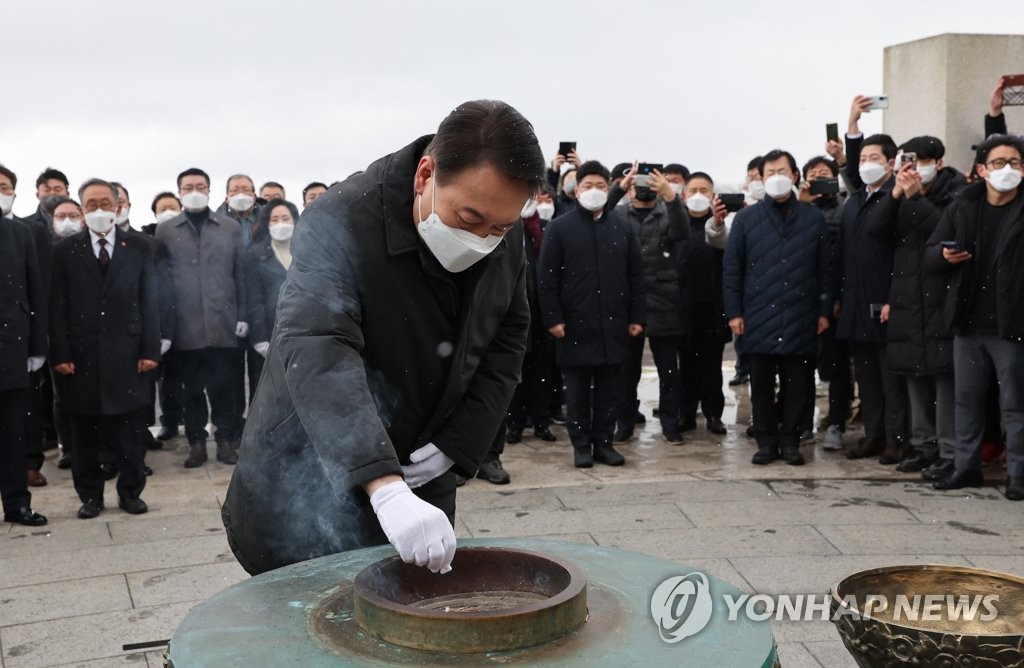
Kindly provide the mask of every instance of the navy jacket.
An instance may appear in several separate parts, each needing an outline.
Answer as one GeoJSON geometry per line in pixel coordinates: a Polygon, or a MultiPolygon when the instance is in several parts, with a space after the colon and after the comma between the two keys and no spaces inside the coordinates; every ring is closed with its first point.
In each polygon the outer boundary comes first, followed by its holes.
{"type": "Polygon", "coordinates": [[[646,324],[646,313],[643,266],[639,247],[629,222],[616,213],[607,209],[597,221],[589,211],[578,205],[567,214],[552,221],[545,230],[539,265],[539,293],[545,328],[564,323],[566,327],[566,337],[555,340],[559,365],[566,367],[617,365],[626,361],[629,340],[628,329],[629,324],[646,324]]]}
{"type": "Polygon", "coordinates": [[[821,212],[813,206],[790,200],[786,220],[772,199],[768,199],[740,211],[733,221],[724,260],[723,288],[726,318],[744,317],[743,347],[745,352],[755,354],[794,356],[813,356],[817,350],[817,318],[829,315],[832,307],[833,281],[830,263],[831,250],[824,218],[821,212]]]}

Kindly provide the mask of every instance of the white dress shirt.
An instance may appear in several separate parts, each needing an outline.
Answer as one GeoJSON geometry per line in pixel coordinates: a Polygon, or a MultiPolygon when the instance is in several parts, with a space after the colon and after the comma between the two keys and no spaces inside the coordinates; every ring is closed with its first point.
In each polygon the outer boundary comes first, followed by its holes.
{"type": "Polygon", "coordinates": [[[116,225],[105,237],[101,237],[89,228],[89,233],[93,252],[95,257],[99,260],[100,251],[101,247],[98,241],[102,238],[106,240],[106,246],[107,252],[111,259],[114,252],[116,229],[116,225]]]}

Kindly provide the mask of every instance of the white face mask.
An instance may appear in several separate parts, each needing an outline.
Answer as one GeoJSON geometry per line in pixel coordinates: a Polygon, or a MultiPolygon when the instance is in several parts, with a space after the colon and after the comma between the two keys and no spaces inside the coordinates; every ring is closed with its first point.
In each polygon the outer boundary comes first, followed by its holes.
{"type": "Polygon", "coordinates": [[[436,189],[436,172],[432,180],[432,196],[431,213],[425,220],[422,216],[422,194],[418,202],[419,216],[418,232],[430,251],[445,269],[452,273],[461,273],[489,255],[504,237],[492,235],[482,238],[466,230],[452,228],[444,224],[434,209],[436,189]]]}
{"type": "Polygon", "coordinates": [[[112,228],[114,224],[115,214],[109,211],[99,209],[85,213],[85,222],[87,227],[97,234],[103,235],[109,232],[112,228]]]}
{"type": "Polygon", "coordinates": [[[934,181],[937,171],[937,165],[918,165],[916,169],[922,179],[922,183],[926,185],[934,181]]]}
{"type": "Polygon", "coordinates": [[[63,239],[73,235],[81,231],[82,221],[68,218],[62,219],[54,219],[53,224],[54,233],[59,239],[63,239]]]}
{"type": "Polygon", "coordinates": [[[294,224],[288,223],[275,223],[268,226],[269,234],[274,241],[287,241],[292,238],[294,230],[294,224]]]}
{"type": "Polygon", "coordinates": [[[1010,165],[1006,165],[1001,169],[988,172],[988,183],[996,190],[1000,192],[1008,192],[1017,188],[1020,184],[1022,180],[1022,174],[1020,170],[1014,168],[1010,165]]]}
{"type": "Polygon", "coordinates": [[[671,183],[671,187],[677,196],[682,195],[684,189],[681,184],[671,183]]]}
{"type": "Polygon", "coordinates": [[[574,196],[574,192],[577,186],[577,182],[576,179],[571,178],[567,179],[563,182],[563,191],[567,196],[572,197],[574,196]]]}
{"type": "Polygon", "coordinates": [[[230,196],[228,199],[228,206],[234,211],[238,213],[242,213],[250,210],[255,203],[255,199],[252,196],[245,193],[240,193],[230,196]]]}
{"type": "Polygon", "coordinates": [[[748,184],[747,191],[749,196],[753,199],[759,201],[763,199],[765,195],[765,187],[763,181],[752,181],[748,184]]]}
{"type": "Polygon", "coordinates": [[[120,226],[127,222],[129,218],[130,212],[130,206],[122,206],[120,213],[117,214],[114,221],[115,224],[120,226]]]}
{"type": "Polygon", "coordinates": [[[710,208],[711,202],[710,198],[700,193],[697,193],[686,197],[686,205],[690,212],[697,214],[701,214],[705,212],[710,208]]]}
{"type": "Polygon", "coordinates": [[[180,212],[171,209],[167,209],[157,213],[156,218],[157,222],[162,222],[173,218],[179,215],[180,212]]]}
{"type": "Polygon", "coordinates": [[[886,169],[885,165],[873,162],[865,162],[859,165],[859,175],[863,183],[869,186],[874,186],[885,177],[886,169]]]}
{"type": "Polygon", "coordinates": [[[15,195],[0,195],[0,215],[7,215],[12,211],[15,195]]]}
{"type": "Polygon", "coordinates": [[[181,197],[182,203],[184,208],[189,211],[196,212],[202,211],[208,207],[209,199],[207,194],[197,191],[192,191],[185,194],[181,197]]]}
{"type": "Polygon", "coordinates": [[[766,178],[763,185],[765,193],[770,197],[775,198],[782,197],[791,192],[793,187],[793,180],[788,176],[780,174],[776,174],[766,178]]]}
{"type": "Polygon", "coordinates": [[[538,205],[536,200],[530,199],[526,204],[523,209],[521,213],[521,218],[526,219],[532,216],[536,213],[538,205]]]}
{"type": "Polygon", "coordinates": [[[555,210],[554,204],[550,203],[541,203],[537,205],[537,213],[542,220],[552,220],[555,210]]]}
{"type": "Polygon", "coordinates": [[[578,199],[579,203],[586,209],[593,212],[601,210],[607,202],[608,196],[608,192],[597,188],[591,188],[579,194],[578,199]]]}

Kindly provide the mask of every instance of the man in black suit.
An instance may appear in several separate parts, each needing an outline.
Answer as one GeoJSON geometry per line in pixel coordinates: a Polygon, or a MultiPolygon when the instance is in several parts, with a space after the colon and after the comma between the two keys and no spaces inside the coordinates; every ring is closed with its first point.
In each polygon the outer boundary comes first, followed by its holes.
{"type": "Polygon", "coordinates": [[[72,420],[73,456],[72,469],[76,491],[83,503],[77,514],[82,520],[96,517],[103,508],[104,479],[99,458],[101,444],[105,443],[117,449],[119,507],[132,514],[146,513],[147,507],[140,495],[145,485],[143,451],[140,436],[152,387],[146,374],[157,367],[160,354],[158,301],[152,244],[139,236],[121,233],[113,224],[119,208],[116,188],[106,181],[91,178],[79,190],[88,229],[59,243],[54,250],[51,296],[51,356],[64,406],[72,420]]]}
{"type": "Polygon", "coordinates": [[[29,227],[16,220],[0,218],[0,265],[3,269],[5,280],[0,281],[0,361],[0,489],[5,521],[39,527],[47,522],[45,517],[31,510],[26,474],[26,416],[29,411],[30,393],[30,374],[39,371],[45,360],[46,334],[45,292],[32,233],[29,227]]]}

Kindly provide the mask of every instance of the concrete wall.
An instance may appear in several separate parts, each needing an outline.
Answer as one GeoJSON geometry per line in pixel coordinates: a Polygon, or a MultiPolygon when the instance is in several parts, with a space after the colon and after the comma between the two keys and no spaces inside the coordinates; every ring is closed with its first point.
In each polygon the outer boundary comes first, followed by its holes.
{"type": "MultiPolygon", "coordinates": [[[[984,139],[984,117],[988,110],[989,98],[998,78],[1003,75],[1024,73],[1024,35],[985,35],[945,34],[885,48],[884,58],[884,93],[890,97],[890,108],[883,113],[883,128],[898,144],[914,136],[927,134],[939,137],[947,145],[946,164],[967,172],[974,158],[970,147],[984,139]]],[[[1024,134],[1024,105],[1005,108],[1009,132],[1024,134]]]]}

